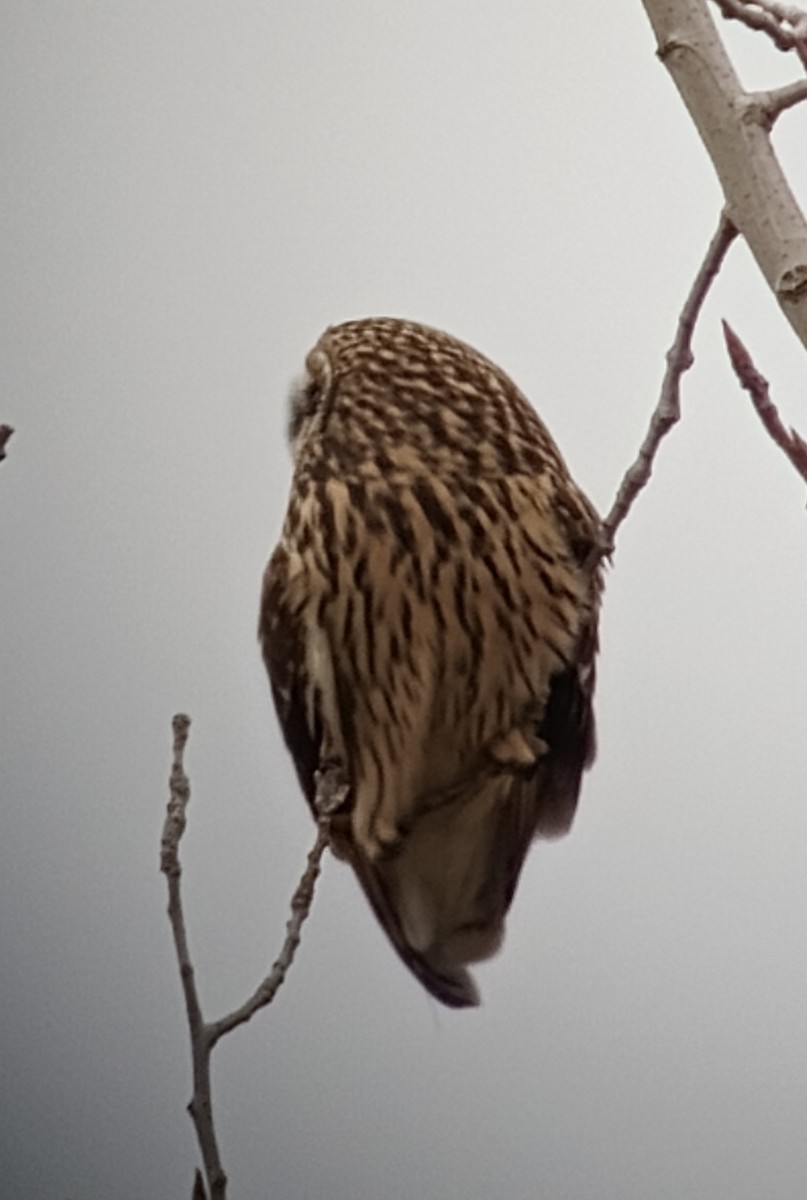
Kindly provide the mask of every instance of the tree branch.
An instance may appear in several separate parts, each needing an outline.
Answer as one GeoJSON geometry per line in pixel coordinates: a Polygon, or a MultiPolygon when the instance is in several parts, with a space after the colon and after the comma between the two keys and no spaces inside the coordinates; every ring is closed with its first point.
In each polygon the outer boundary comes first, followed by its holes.
{"type": "Polygon", "coordinates": [[[713,163],[725,196],[727,216],[745,239],[781,307],[803,344],[807,347],[807,225],[775,154],[770,139],[770,120],[759,101],[742,89],[704,0],[642,0],[658,41],[658,54],[672,76],[713,163]]]}
{"type": "Polygon", "coordinates": [[[746,347],[724,319],[722,323],[727,348],[732,366],[742,387],[749,392],[754,407],[770,437],[783,451],[802,478],[807,482],[807,443],[793,427],[789,432],[779,417],[778,410],[770,399],[768,382],[757,370],[746,347]]]}
{"type": "Polygon", "coordinates": [[[714,0],[726,20],[737,20],[753,30],[764,32],[778,49],[785,52],[795,50],[802,62],[807,66],[807,14],[796,7],[782,4],[774,0],[726,0],[714,0]]]}
{"type": "Polygon", "coordinates": [[[310,912],[323,853],[329,843],[329,831],[327,818],[323,818],[318,824],[316,839],[307,859],[307,864],[292,898],[291,905],[292,914],[287,923],[285,939],[281,951],[268,974],[253,994],[242,1006],[208,1026],[212,1046],[226,1033],[249,1020],[261,1008],[271,1003],[278,989],[284,981],[300,941],[302,926],[310,912]]]}
{"type": "MultiPolygon", "coordinates": [[[[204,1165],[210,1200],[226,1200],[226,1177],[221,1164],[213,1119],[210,1085],[210,1061],[211,1039],[202,1015],[187,938],[180,884],[182,870],[179,858],[179,845],[186,826],[186,811],[190,798],[190,783],[184,768],[184,753],[189,734],[190,718],[183,714],[176,714],[172,720],[173,738],[173,759],[170,777],[170,794],[161,842],[161,870],[166,876],[168,887],[168,910],[185,1002],[191,1045],[193,1080],[193,1093],[188,1108],[195,1127],[204,1165]]],[[[198,1195],[200,1181],[197,1173],[193,1195],[198,1195]]]]}
{"type": "Polygon", "coordinates": [[[666,356],[667,364],[657,404],[636,459],[625,474],[611,509],[603,523],[603,554],[610,555],[613,551],[617,531],[630,510],[636,498],[650,478],[656,454],[661,442],[681,417],[680,382],[684,373],[695,362],[691,346],[696,323],[711,285],[718,273],[737,231],[726,215],[722,214],[719,223],[681,311],[674,340],[666,356]]]}
{"type": "Polygon", "coordinates": [[[776,89],[758,92],[751,94],[751,101],[760,104],[769,127],[772,127],[778,116],[787,109],[807,100],[807,78],[795,81],[776,89]]]}
{"type": "Polygon", "coordinates": [[[241,1007],[217,1021],[206,1023],[202,1015],[188,943],[180,886],[182,870],[179,855],[179,845],[187,823],[186,811],[191,796],[189,780],[184,768],[184,753],[189,736],[190,718],[180,713],[172,719],[173,753],[168,804],[161,840],[161,870],[166,876],[168,887],[168,910],[184,997],[191,1043],[193,1090],[188,1109],[194,1124],[203,1162],[207,1186],[197,1170],[192,1200],[226,1200],[227,1179],[221,1163],[213,1118],[210,1064],[212,1049],[223,1035],[247,1021],[260,1009],[271,1002],[290,968],[300,941],[302,926],[311,909],[322,856],[329,841],[329,803],[334,781],[326,771],[318,778],[317,795],[323,797],[315,842],[308,856],[307,864],[291,902],[292,914],[287,924],[286,935],[280,954],[266,977],[253,994],[241,1007]]]}

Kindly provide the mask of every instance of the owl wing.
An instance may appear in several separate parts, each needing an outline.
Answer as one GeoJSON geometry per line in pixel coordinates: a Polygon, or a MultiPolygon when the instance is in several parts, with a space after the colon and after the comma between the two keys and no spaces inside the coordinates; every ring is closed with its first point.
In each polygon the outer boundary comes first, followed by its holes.
{"type": "MultiPolygon", "coordinates": [[[[583,629],[573,660],[553,673],[531,733],[546,749],[529,768],[493,761],[443,794],[432,794],[389,855],[370,855],[355,837],[351,817],[353,795],[331,821],[331,844],[335,853],[351,865],[376,916],[402,961],[430,993],[451,1008],[478,1004],[478,993],[466,965],[495,953],[503,935],[504,923],[529,846],[536,835],[550,837],[564,833],[573,821],[582,773],[594,754],[593,690],[597,616],[592,615],[583,629]]],[[[312,638],[322,635],[316,622],[317,597],[312,598],[313,568],[302,583],[297,559],[281,544],[271,558],[264,581],[259,633],[279,719],[305,796],[316,818],[317,771],[334,757],[325,748],[343,743],[339,722],[347,721],[353,704],[347,684],[336,676],[331,687],[323,687],[322,658],[339,658],[328,645],[319,646],[318,681],[311,680],[312,638]],[[334,703],[341,692],[343,704],[334,703]]]]}
{"type": "Polygon", "coordinates": [[[585,632],[579,661],[552,677],[547,701],[538,729],[538,735],[548,748],[531,783],[534,816],[533,835],[550,838],[560,836],[569,831],[575,815],[583,772],[593,762],[596,751],[596,736],[593,702],[595,674],[596,630],[592,627],[585,632]]]}
{"type": "MultiPolygon", "coordinates": [[[[302,789],[314,816],[318,817],[316,806],[317,774],[322,765],[323,715],[315,693],[309,695],[306,672],[308,650],[307,629],[301,608],[296,602],[288,552],[282,544],[275,549],[265,572],[260,610],[258,634],[280,725],[302,789]]],[[[478,993],[469,973],[461,967],[442,968],[411,946],[403,929],[396,894],[398,882],[394,871],[382,864],[373,863],[357,845],[352,835],[349,797],[345,811],[331,817],[331,845],[334,852],[352,867],[372,910],[404,964],[431,994],[451,1008],[479,1004],[478,993]]]]}
{"type": "Polygon", "coordinates": [[[551,676],[549,692],[539,728],[539,735],[549,749],[534,785],[540,792],[535,829],[537,836],[552,837],[566,833],[574,820],[583,772],[593,763],[596,753],[596,726],[593,703],[596,680],[596,661],[598,650],[598,616],[603,580],[601,566],[591,566],[596,557],[600,534],[600,518],[585,497],[566,491],[564,503],[555,502],[555,509],[562,529],[569,563],[588,581],[586,598],[581,608],[581,622],[573,655],[567,666],[551,676]]]}
{"type": "Polygon", "coordinates": [[[258,633],[276,710],[284,739],[290,752],[302,790],[315,816],[316,772],[320,764],[320,747],[322,739],[321,715],[315,705],[310,705],[306,687],[306,645],[304,621],[290,589],[289,554],[281,542],[271,556],[264,577],[260,609],[258,633]]]}
{"type": "Polygon", "coordinates": [[[374,913],[405,965],[434,997],[451,1008],[478,1005],[479,993],[467,965],[492,955],[503,938],[505,921],[529,848],[535,837],[557,837],[567,832],[575,815],[583,771],[594,757],[595,737],[592,698],[594,675],[593,659],[574,665],[552,677],[548,699],[536,732],[548,749],[532,770],[485,770],[440,797],[432,797],[432,807],[418,814],[393,856],[370,859],[346,831],[344,857],[350,861],[374,913]]]}

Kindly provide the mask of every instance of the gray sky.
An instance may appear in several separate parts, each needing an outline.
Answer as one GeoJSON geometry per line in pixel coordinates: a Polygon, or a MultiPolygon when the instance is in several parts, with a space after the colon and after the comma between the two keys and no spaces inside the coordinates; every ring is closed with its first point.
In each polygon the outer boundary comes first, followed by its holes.
{"type": "MultiPolygon", "coordinates": [[[[351,0],[338,4],[5,1],[0,32],[2,331],[0,417],[18,429],[1,469],[0,949],[2,968],[0,1175],[10,1200],[135,1200],[188,1196],[197,1154],[187,1114],[190,1057],[158,863],[173,711],[191,712],[192,815],[183,850],[190,933],[204,1005],[212,1017],[241,1002],[274,958],[312,831],[276,726],[254,636],[260,573],[281,524],[291,468],[284,435],[287,386],[324,325],[356,316],[398,314],[449,329],[498,361],[533,399],[593,501],[605,509],[644,432],[683,295],[716,223],[720,196],[708,161],[655,51],[641,4],[351,0]]],[[[399,964],[343,865],[329,861],[296,965],[272,1009],[221,1043],[213,1061],[220,1136],[233,1197],[350,1200],[527,1200],[802,1200],[807,1191],[807,826],[804,700],[807,593],[804,487],[763,433],[727,367],[717,321],[724,314],[747,340],[786,417],[807,433],[806,360],[742,246],[736,246],[705,312],[685,393],[685,414],[620,540],[604,606],[598,699],[600,749],[570,838],[534,848],[512,912],[504,952],[478,972],[484,1007],[464,1014],[438,1010],[399,964]]],[[[783,82],[796,69],[741,29],[728,31],[747,85],[783,82]]],[[[807,198],[807,108],[784,116],[776,140],[803,204],[807,198]]]]}

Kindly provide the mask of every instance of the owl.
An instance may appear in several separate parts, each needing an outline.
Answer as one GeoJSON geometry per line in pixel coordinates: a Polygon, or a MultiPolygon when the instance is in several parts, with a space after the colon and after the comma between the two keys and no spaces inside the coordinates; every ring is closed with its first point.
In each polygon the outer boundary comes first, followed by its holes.
{"type": "Polygon", "coordinates": [[[592,706],[601,579],[598,514],[573,481],[549,432],[514,383],[482,354],[445,333],[404,320],[378,317],[328,327],[306,358],[306,374],[291,392],[289,432],[295,470],[283,533],[264,574],[258,634],[279,719],[306,799],[315,817],[328,806],[331,850],[350,864],[379,922],[403,962],[433,996],[452,1008],[479,1004],[478,990],[468,967],[496,953],[527,852],[534,838],[563,835],[573,822],[583,770],[594,760],[595,728],[592,706]]]}

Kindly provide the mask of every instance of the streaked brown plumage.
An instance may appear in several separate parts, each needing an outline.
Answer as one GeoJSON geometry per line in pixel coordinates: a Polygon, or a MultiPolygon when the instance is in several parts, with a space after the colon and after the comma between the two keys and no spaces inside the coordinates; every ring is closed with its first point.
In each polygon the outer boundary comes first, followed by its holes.
{"type": "Polygon", "coordinates": [[[328,767],[347,787],[347,799],[331,821],[332,849],[351,864],[380,922],[403,961],[434,996],[454,1007],[479,1003],[467,965],[494,954],[531,839],[565,833],[573,820],[583,769],[592,762],[595,746],[592,701],[601,573],[584,565],[597,541],[600,519],[573,482],[549,433],[514,384],[481,354],[444,333],[395,319],[370,319],[328,328],[306,359],[307,374],[292,394],[290,432],[295,468],[286,524],[264,578],[259,634],[281,724],[307,799],[314,810],[317,772],[328,767]]]}

